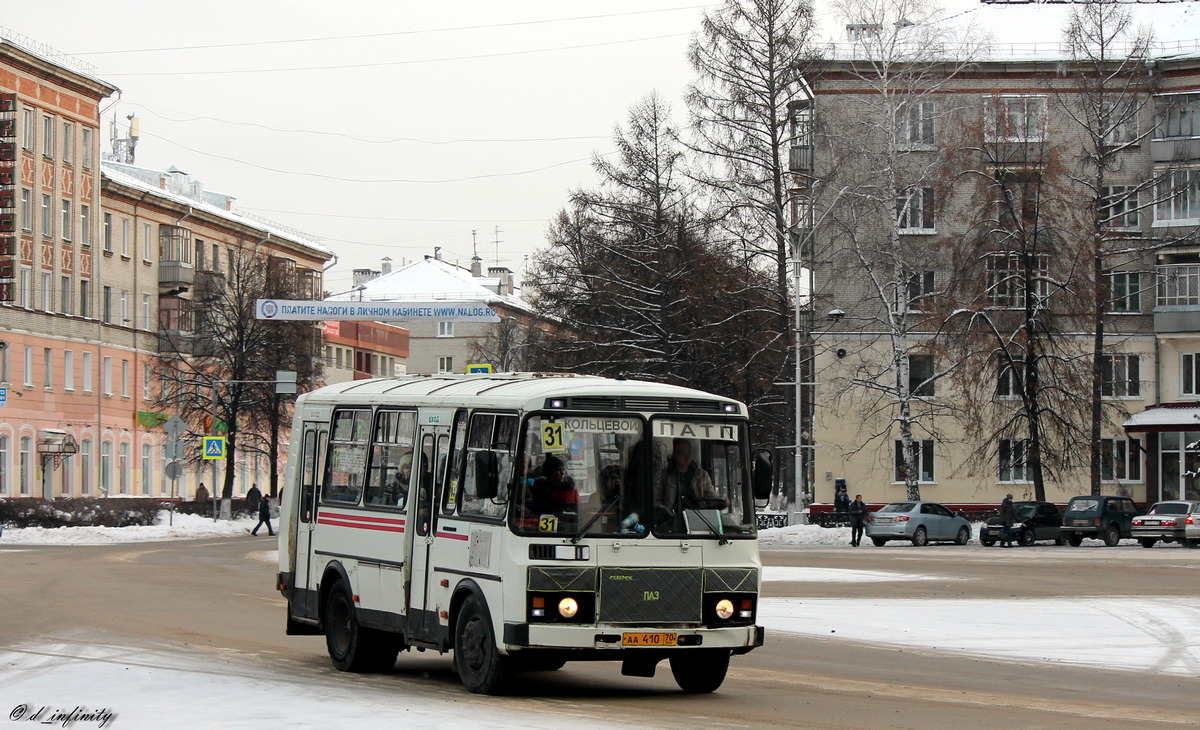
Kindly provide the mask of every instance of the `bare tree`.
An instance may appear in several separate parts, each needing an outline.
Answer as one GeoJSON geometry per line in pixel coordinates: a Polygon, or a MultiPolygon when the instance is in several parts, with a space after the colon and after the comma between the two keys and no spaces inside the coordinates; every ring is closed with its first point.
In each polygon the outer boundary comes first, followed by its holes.
{"type": "Polygon", "coordinates": [[[976,59],[985,47],[972,27],[956,28],[940,22],[940,9],[925,0],[873,1],[835,4],[853,34],[850,46],[832,50],[836,57],[823,62],[823,72],[838,75],[841,88],[852,87],[856,93],[824,99],[820,92],[821,76],[815,76],[818,134],[837,155],[818,161],[817,175],[825,189],[821,256],[831,260],[831,280],[818,283],[820,289],[839,292],[838,307],[847,313],[838,330],[856,333],[861,350],[839,366],[847,375],[830,381],[834,402],[855,402],[869,425],[858,448],[899,436],[896,463],[905,483],[907,499],[920,499],[922,436],[936,435],[935,416],[951,407],[950,399],[932,399],[938,383],[954,370],[958,361],[942,356],[940,334],[955,308],[945,306],[954,268],[947,266],[944,248],[958,242],[939,238],[936,221],[942,216],[955,179],[946,153],[948,133],[964,116],[957,96],[945,93],[948,85],[976,59]]]}

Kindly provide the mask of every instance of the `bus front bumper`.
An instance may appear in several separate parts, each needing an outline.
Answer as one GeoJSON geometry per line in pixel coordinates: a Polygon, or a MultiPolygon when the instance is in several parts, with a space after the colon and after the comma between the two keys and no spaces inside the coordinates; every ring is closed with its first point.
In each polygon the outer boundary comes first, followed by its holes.
{"type": "Polygon", "coordinates": [[[508,650],[537,649],[583,650],[611,651],[616,650],[687,650],[692,648],[729,649],[736,654],[744,653],[764,644],[765,627],[753,625],[712,628],[653,628],[510,623],[504,626],[503,642],[508,650]]]}

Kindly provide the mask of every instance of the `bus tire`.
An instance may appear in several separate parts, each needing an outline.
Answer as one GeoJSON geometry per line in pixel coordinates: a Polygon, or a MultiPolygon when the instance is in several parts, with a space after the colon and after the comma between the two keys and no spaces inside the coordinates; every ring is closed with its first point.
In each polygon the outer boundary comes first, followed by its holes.
{"type": "Polygon", "coordinates": [[[470,692],[482,694],[494,694],[502,687],[507,673],[507,657],[500,654],[497,647],[490,617],[479,599],[472,594],[465,599],[457,615],[454,633],[454,663],[461,682],[470,692]]]}
{"type": "Polygon", "coordinates": [[[724,681],[730,663],[730,652],[726,650],[699,650],[695,651],[682,651],[671,655],[669,661],[672,674],[680,688],[686,693],[694,694],[711,693],[718,689],[724,681]]]}
{"type": "Polygon", "coordinates": [[[356,673],[389,671],[395,664],[401,645],[400,637],[394,634],[366,628],[359,625],[354,604],[350,594],[342,581],[338,581],[327,594],[324,621],[327,649],[332,662],[337,669],[356,673]]]}

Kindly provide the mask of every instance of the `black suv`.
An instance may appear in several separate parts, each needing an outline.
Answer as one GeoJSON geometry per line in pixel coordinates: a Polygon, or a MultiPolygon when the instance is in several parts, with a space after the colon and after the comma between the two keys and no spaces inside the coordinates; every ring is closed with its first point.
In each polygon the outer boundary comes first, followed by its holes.
{"type": "Polygon", "coordinates": [[[1133,518],[1140,513],[1131,498],[1102,495],[1100,496],[1078,496],[1071,499],[1064,513],[1062,530],[1071,546],[1079,546],[1085,537],[1103,540],[1106,546],[1116,546],[1121,538],[1132,538],[1131,525],[1133,518]]]}
{"type": "MultiPolygon", "coordinates": [[[[1066,540],[1062,533],[1062,516],[1058,507],[1052,503],[1032,501],[1018,501],[1013,503],[1015,517],[1012,528],[1012,535],[1020,546],[1032,546],[1036,541],[1051,540],[1060,545],[1065,544],[1066,540]]],[[[1003,539],[1003,528],[1000,515],[989,518],[980,532],[980,542],[985,546],[992,546],[1003,539]]]]}

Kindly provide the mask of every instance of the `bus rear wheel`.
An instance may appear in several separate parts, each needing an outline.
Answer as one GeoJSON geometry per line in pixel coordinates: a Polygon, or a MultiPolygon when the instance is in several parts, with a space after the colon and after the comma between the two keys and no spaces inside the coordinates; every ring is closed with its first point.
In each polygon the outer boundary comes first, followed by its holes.
{"type": "Polygon", "coordinates": [[[696,694],[713,692],[721,686],[727,673],[730,660],[730,652],[726,650],[682,651],[672,655],[669,660],[671,671],[677,683],[684,692],[696,694]]]}
{"type": "Polygon", "coordinates": [[[385,672],[394,667],[401,645],[400,637],[394,634],[361,627],[358,622],[353,601],[345,584],[338,580],[327,596],[324,620],[327,648],[333,664],[339,670],[359,673],[368,672],[385,672]]]}
{"type": "Polygon", "coordinates": [[[507,672],[507,657],[500,654],[497,648],[490,616],[477,597],[472,595],[466,598],[457,616],[454,634],[454,661],[461,683],[472,693],[489,694],[497,692],[503,685],[507,672]]]}

